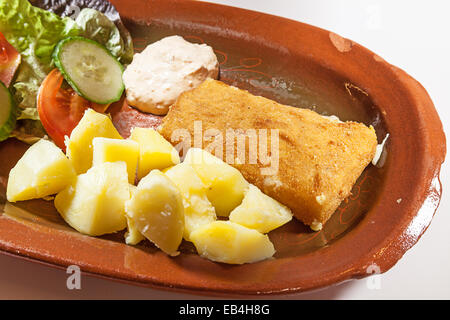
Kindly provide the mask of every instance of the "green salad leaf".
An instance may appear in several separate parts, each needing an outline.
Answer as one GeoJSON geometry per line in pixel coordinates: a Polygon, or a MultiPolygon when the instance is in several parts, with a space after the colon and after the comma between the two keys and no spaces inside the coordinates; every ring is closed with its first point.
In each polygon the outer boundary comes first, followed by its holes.
{"type": "Polygon", "coordinates": [[[115,56],[123,63],[129,63],[132,59],[134,52],[133,48],[126,45],[117,26],[104,14],[96,10],[89,8],[83,8],[77,17],[76,22],[82,30],[82,36],[102,44],[115,56]]]}
{"type": "Polygon", "coordinates": [[[10,44],[18,50],[22,56],[22,62],[19,68],[17,79],[13,86],[15,90],[15,97],[22,109],[36,107],[36,95],[42,81],[54,66],[52,56],[53,50],[59,41],[69,36],[75,36],[81,34],[81,29],[72,19],[68,18],[63,19],[52,13],[32,6],[27,0],[0,0],[0,30],[6,38],[10,44]]]}
{"type": "Polygon", "coordinates": [[[36,108],[37,95],[42,82],[50,71],[55,67],[52,55],[57,44],[65,38],[75,36],[82,36],[98,42],[102,44],[123,63],[129,63],[132,59],[134,51],[129,39],[123,35],[115,24],[104,14],[94,9],[84,8],[77,16],[75,21],[69,17],[61,17],[56,14],[31,5],[27,0],[0,0],[0,31],[8,41],[22,55],[22,62],[17,72],[16,79],[12,86],[15,99],[19,108],[18,120],[18,132],[22,135],[34,135],[42,132],[42,128],[36,108]]]}
{"type": "Polygon", "coordinates": [[[78,14],[84,9],[87,8],[93,9],[103,14],[111,21],[115,24],[123,41],[124,46],[121,54],[116,55],[121,63],[126,64],[131,63],[134,53],[132,37],[122,21],[119,13],[112,3],[107,0],[35,0],[31,0],[33,5],[55,13],[62,17],[69,17],[76,19],[78,14]]]}

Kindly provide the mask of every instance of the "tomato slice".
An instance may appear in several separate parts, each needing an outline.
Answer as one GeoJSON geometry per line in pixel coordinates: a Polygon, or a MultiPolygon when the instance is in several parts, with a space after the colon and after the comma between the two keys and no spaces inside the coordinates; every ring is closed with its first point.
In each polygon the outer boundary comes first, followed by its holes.
{"type": "Polygon", "coordinates": [[[98,112],[104,113],[108,109],[109,105],[101,105],[88,101],[80,96],[69,86],[63,86],[64,78],[59,69],[53,69],[43,82],[40,88],[37,101],[37,107],[40,119],[45,130],[59,148],[65,151],[66,147],[64,141],[66,136],[70,136],[71,132],[77,125],[88,108],[92,108],[98,112]]]}
{"type": "Polygon", "coordinates": [[[18,51],[9,43],[0,31],[0,81],[7,87],[9,87],[14,76],[16,71],[21,63],[21,57],[18,51]]]}

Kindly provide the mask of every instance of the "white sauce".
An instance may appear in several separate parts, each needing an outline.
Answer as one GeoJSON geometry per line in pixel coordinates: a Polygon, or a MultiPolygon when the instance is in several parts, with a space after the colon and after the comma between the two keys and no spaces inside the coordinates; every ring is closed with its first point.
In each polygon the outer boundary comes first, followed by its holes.
{"type": "Polygon", "coordinates": [[[140,54],[135,54],[134,58],[123,74],[123,78],[126,89],[128,103],[141,111],[161,115],[167,114],[170,106],[174,103],[181,93],[195,88],[208,78],[217,78],[219,71],[219,63],[211,47],[205,44],[193,44],[178,36],[170,36],[151,44],[140,54]]]}

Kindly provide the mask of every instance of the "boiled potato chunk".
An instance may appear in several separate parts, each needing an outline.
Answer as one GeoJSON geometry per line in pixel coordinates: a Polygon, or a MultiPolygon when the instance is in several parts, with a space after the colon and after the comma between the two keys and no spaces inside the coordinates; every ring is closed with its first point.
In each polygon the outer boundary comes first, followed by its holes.
{"type": "Polygon", "coordinates": [[[194,244],[198,252],[201,256],[213,261],[231,264],[236,264],[251,263],[263,260],[272,257],[275,252],[274,247],[267,235],[265,235],[253,229],[250,229],[235,223],[228,221],[216,221],[210,224],[202,226],[195,230],[191,234],[191,240],[194,244]]]}
{"type": "Polygon", "coordinates": [[[293,215],[290,209],[263,193],[260,189],[253,185],[250,185],[241,204],[232,211],[229,217],[230,221],[237,223],[249,228],[257,230],[262,233],[267,233],[277,228],[290,221],[293,215]]]}
{"type": "Polygon", "coordinates": [[[56,195],[55,202],[56,209],[68,224],[78,231],[84,234],[95,236],[116,232],[127,228],[127,221],[125,215],[125,202],[130,199],[130,190],[128,180],[128,175],[125,162],[106,162],[95,166],[90,169],[84,174],[79,175],[73,183],[65,189],[56,195]]]}
{"type": "Polygon", "coordinates": [[[190,148],[187,153],[184,162],[192,166],[207,188],[207,197],[214,207],[218,216],[228,217],[231,211],[241,203],[244,197],[245,192],[249,185],[240,172],[235,168],[204,150],[196,148],[190,148]]]}
{"type": "Polygon", "coordinates": [[[42,139],[30,147],[10,172],[7,187],[7,200],[11,202],[21,201],[44,197],[55,194],[62,190],[76,178],[76,174],[71,162],[55,144],[49,141],[42,139]]]}
{"type": "Polygon", "coordinates": [[[136,141],[139,145],[140,151],[139,162],[137,174],[139,179],[140,179],[147,175],[151,170],[156,169],[161,170],[180,163],[180,158],[178,153],[174,147],[155,130],[150,128],[140,128],[136,127],[132,131],[129,139],[136,141]]]}
{"type": "Polygon", "coordinates": [[[126,202],[126,213],[134,222],[135,226],[139,231],[143,235],[167,254],[173,256],[180,254],[177,250],[183,238],[184,228],[184,211],[182,195],[180,191],[170,179],[158,170],[153,170],[139,182],[138,186],[131,199],[126,202]]]}
{"type": "MultiPolygon", "coordinates": [[[[126,215],[127,223],[127,231],[125,235],[125,242],[130,245],[136,245],[140,242],[146,239],[145,238],[142,234],[141,234],[136,225],[133,219],[126,215]]],[[[131,184],[130,185],[130,197],[132,197],[136,191],[137,187],[131,184]]]]}
{"type": "Polygon", "coordinates": [[[99,113],[91,109],[88,109],[76,127],[75,127],[66,143],[67,148],[66,153],[69,158],[72,162],[77,174],[85,173],[92,166],[93,158],[93,149],[92,142],[95,137],[102,137],[116,139],[122,139],[122,138],[114,126],[111,120],[107,115],[99,113]]]}
{"type": "Polygon", "coordinates": [[[139,151],[139,144],[136,142],[131,140],[115,139],[97,137],[93,139],[93,164],[94,166],[101,163],[123,161],[127,164],[129,183],[133,184],[135,181],[137,165],[138,165],[139,151]]]}
{"type": "Polygon", "coordinates": [[[208,199],[206,193],[207,189],[206,187],[193,168],[189,164],[181,163],[166,170],[165,173],[175,184],[181,191],[183,198],[185,220],[184,239],[189,241],[191,232],[199,227],[199,226],[211,223],[217,219],[214,207],[212,205],[208,199]]]}
{"type": "Polygon", "coordinates": [[[136,245],[140,243],[141,241],[145,240],[145,238],[140,232],[136,225],[136,224],[133,219],[127,216],[126,215],[127,221],[127,231],[125,234],[125,243],[129,245],[136,245]]]}

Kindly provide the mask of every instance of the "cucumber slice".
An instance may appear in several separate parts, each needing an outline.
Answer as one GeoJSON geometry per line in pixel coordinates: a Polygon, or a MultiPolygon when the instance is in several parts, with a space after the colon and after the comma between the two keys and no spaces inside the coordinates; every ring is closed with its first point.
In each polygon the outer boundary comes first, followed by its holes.
{"type": "Polygon", "coordinates": [[[107,104],[118,101],[121,97],[125,88],[123,83],[122,76],[124,69],[117,59],[103,46],[95,41],[80,37],[72,37],[61,40],[56,47],[53,55],[56,65],[63,75],[65,79],[80,96],[92,102],[100,104],[107,104]]]}
{"type": "Polygon", "coordinates": [[[15,103],[11,94],[7,87],[0,81],[0,141],[6,140],[15,127],[16,121],[16,108],[15,103]]]}

